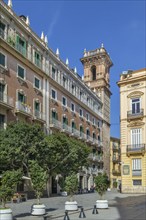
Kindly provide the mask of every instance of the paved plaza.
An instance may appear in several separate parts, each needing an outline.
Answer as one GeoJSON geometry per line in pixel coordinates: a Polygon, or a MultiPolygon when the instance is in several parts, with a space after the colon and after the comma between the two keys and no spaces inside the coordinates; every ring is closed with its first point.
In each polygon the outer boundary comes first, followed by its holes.
{"type": "MultiPolygon", "coordinates": [[[[81,208],[82,207],[84,208],[84,212],[87,220],[92,220],[96,219],[103,220],[145,220],[146,218],[146,195],[138,194],[122,194],[116,191],[111,191],[106,193],[105,198],[109,203],[109,208],[104,210],[98,209],[98,214],[92,214],[93,209],[97,199],[99,199],[98,193],[91,193],[75,195],[74,198],[78,203],[78,207],[79,207],[78,211],[72,212],[68,212],[69,220],[75,220],[80,219],[79,216],[81,208]]],[[[13,211],[14,219],[19,220],[49,220],[51,219],[64,220],[65,213],[64,206],[65,203],[68,199],[68,197],[58,196],[54,196],[56,197],[42,198],[41,202],[45,204],[47,212],[46,216],[40,217],[34,217],[30,215],[31,206],[35,203],[35,199],[24,202],[18,203],[13,203],[9,204],[13,211]]]]}

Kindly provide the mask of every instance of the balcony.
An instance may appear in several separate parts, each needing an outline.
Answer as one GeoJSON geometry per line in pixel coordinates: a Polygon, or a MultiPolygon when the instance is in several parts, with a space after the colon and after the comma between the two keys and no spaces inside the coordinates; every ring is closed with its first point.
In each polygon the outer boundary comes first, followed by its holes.
{"type": "Polygon", "coordinates": [[[73,128],[71,128],[71,136],[73,136],[79,138],[80,137],[80,133],[77,129],[73,128]]]}
{"type": "Polygon", "coordinates": [[[112,159],[113,163],[119,163],[120,162],[120,158],[115,156],[114,155],[112,159]]]}
{"type": "Polygon", "coordinates": [[[114,143],[113,142],[113,146],[111,147],[113,147],[113,151],[115,151],[119,152],[120,150],[119,145],[114,143]]]}
{"type": "Polygon", "coordinates": [[[112,172],[112,174],[117,176],[121,175],[121,170],[119,169],[113,169],[112,172]]]}
{"type": "Polygon", "coordinates": [[[131,111],[127,111],[127,119],[130,120],[139,118],[143,117],[144,113],[144,110],[143,109],[139,109],[139,111],[135,112],[134,113],[131,109],[131,111]]]}
{"type": "Polygon", "coordinates": [[[50,121],[50,128],[55,128],[53,129],[61,130],[62,126],[62,123],[54,118],[53,117],[50,121]]]}
{"type": "Polygon", "coordinates": [[[144,154],[146,151],[146,145],[144,144],[137,144],[135,145],[127,145],[127,152],[128,156],[131,154],[144,154]]]}
{"type": "Polygon", "coordinates": [[[89,157],[89,160],[96,162],[102,163],[103,161],[103,157],[101,155],[97,155],[92,153],[90,153],[88,159],[89,157]]]}
{"type": "Polygon", "coordinates": [[[12,109],[14,106],[13,98],[8,96],[5,94],[1,92],[0,95],[0,107],[3,107],[7,109],[12,109]]]}
{"type": "Polygon", "coordinates": [[[40,122],[44,123],[45,121],[45,114],[37,110],[35,110],[33,114],[33,119],[40,122]]]}
{"type": "Polygon", "coordinates": [[[142,176],[142,170],[132,170],[132,176],[142,176]]]}
{"type": "Polygon", "coordinates": [[[32,117],[31,107],[25,103],[23,103],[19,101],[17,101],[16,104],[15,109],[16,107],[16,113],[19,113],[27,117],[32,117]]]}

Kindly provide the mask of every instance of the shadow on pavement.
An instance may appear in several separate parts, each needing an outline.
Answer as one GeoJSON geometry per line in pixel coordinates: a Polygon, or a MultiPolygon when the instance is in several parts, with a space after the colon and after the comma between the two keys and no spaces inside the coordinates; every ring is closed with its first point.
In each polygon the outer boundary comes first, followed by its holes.
{"type": "Polygon", "coordinates": [[[116,219],[119,220],[146,220],[146,195],[142,195],[138,196],[132,196],[124,198],[115,197],[116,204],[110,205],[110,207],[116,207],[119,213],[120,218],[116,219]]]}

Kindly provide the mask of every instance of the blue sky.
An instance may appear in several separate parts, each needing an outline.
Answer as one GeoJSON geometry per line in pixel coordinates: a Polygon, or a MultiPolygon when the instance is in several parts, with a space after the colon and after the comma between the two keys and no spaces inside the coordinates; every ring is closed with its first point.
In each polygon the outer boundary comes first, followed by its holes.
{"type": "Polygon", "coordinates": [[[119,80],[121,72],[129,69],[136,70],[146,67],[146,0],[94,0],[76,0],[72,1],[68,0],[61,1],[51,0],[27,0],[23,1],[19,0],[13,0],[13,9],[17,15],[28,15],[30,19],[30,26],[40,37],[42,30],[48,36],[49,46],[55,53],[57,48],[59,48],[61,59],[65,61],[67,57],[71,68],[77,67],[77,72],[81,75],[83,75],[83,67],[79,59],[83,56],[84,47],[88,50],[93,50],[100,47],[102,42],[109,53],[114,65],[111,69],[110,74],[110,81],[112,94],[111,101],[111,136],[120,137],[120,130],[119,89],[116,83],[119,80]]]}

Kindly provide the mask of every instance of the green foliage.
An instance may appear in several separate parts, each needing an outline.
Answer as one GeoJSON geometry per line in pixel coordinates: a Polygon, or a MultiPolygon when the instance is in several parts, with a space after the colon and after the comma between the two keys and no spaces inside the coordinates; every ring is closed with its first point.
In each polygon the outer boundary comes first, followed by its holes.
{"type": "Polygon", "coordinates": [[[104,195],[110,184],[110,180],[109,182],[108,177],[106,173],[102,173],[104,174],[101,174],[95,177],[94,181],[95,183],[95,188],[98,193],[101,197],[101,199],[103,195],[104,195]]]}
{"type": "Polygon", "coordinates": [[[48,178],[46,171],[47,170],[45,170],[35,161],[30,161],[29,169],[30,173],[31,180],[32,184],[32,186],[36,194],[37,200],[38,202],[36,203],[40,204],[40,197],[42,196],[44,189],[46,185],[46,182],[48,178]]]}
{"type": "Polygon", "coordinates": [[[5,204],[6,206],[6,201],[12,197],[15,191],[15,188],[20,181],[21,181],[22,175],[21,171],[19,170],[15,170],[17,171],[8,171],[4,172],[1,179],[0,188],[0,197],[2,200],[2,204],[4,208],[6,207],[5,204]]]}
{"type": "Polygon", "coordinates": [[[78,187],[78,179],[76,174],[74,173],[72,173],[72,174],[66,177],[65,180],[65,189],[70,196],[71,200],[73,196],[76,191],[77,191],[78,187]]]}
{"type": "Polygon", "coordinates": [[[66,177],[68,175],[72,172],[78,172],[80,166],[86,166],[88,162],[89,149],[87,145],[84,143],[76,139],[69,137],[62,133],[56,133],[47,137],[48,146],[49,148],[49,152],[47,162],[49,168],[52,173],[58,173],[62,174],[63,177],[65,173],[66,177]]]}
{"type": "Polygon", "coordinates": [[[17,169],[20,167],[23,169],[26,175],[28,174],[28,165],[29,159],[33,160],[31,159],[42,161],[39,163],[43,163],[43,158],[45,153],[44,150],[47,146],[44,133],[42,129],[39,125],[33,124],[28,124],[23,122],[20,122],[16,123],[12,123],[7,126],[7,129],[0,133],[0,171],[6,170],[9,169],[17,169]]]}

